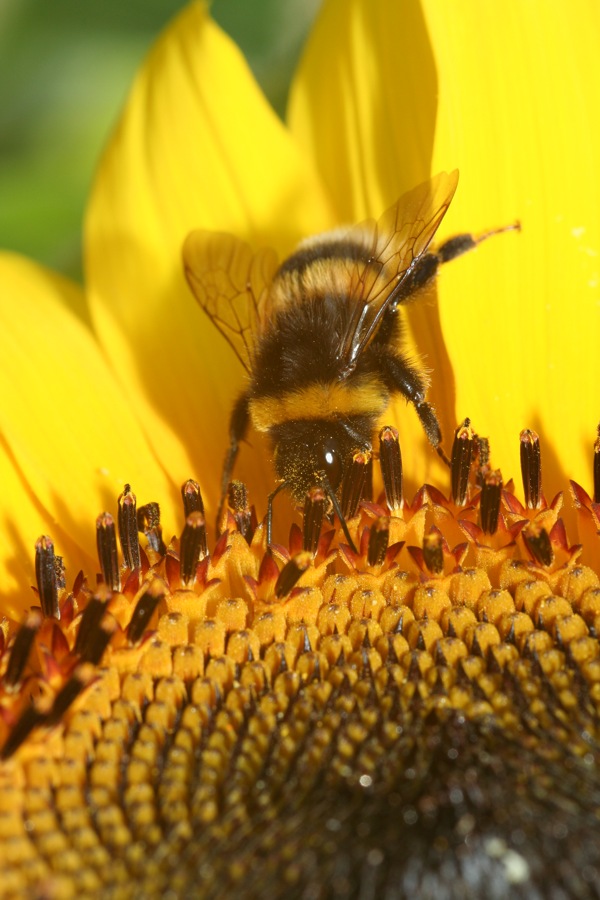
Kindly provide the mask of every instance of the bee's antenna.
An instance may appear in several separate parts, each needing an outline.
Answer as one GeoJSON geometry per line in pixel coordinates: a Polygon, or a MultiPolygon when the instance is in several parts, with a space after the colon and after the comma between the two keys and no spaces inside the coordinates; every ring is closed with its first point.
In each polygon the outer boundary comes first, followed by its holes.
{"type": "Polygon", "coordinates": [[[349,532],[346,521],[339,504],[337,497],[324,473],[319,473],[319,481],[326,491],[332,503],[335,512],[340,522],[345,537],[354,553],[359,554],[349,532]]]}

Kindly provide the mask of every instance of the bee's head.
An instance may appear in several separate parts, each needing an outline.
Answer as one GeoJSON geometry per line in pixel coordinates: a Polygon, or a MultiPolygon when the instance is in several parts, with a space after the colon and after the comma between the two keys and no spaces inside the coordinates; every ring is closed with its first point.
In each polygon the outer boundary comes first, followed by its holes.
{"type": "Polygon", "coordinates": [[[308,490],[319,483],[323,474],[332,490],[336,491],[341,483],[347,464],[356,450],[370,447],[373,423],[365,417],[354,417],[341,421],[323,419],[290,421],[275,427],[271,431],[274,447],[274,460],[277,474],[286,483],[296,502],[302,502],[308,490]]]}

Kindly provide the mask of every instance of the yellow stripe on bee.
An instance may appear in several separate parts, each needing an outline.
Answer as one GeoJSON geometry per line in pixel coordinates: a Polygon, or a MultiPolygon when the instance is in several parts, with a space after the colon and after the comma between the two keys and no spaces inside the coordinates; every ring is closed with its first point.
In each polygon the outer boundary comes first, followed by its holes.
{"type": "MultiPolygon", "coordinates": [[[[270,301],[273,308],[279,311],[290,308],[294,308],[312,298],[326,296],[347,298],[351,285],[348,260],[327,256],[313,260],[299,271],[295,269],[277,274],[270,287],[270,301]]],[[[381,266],[372,268],[377,275],[381,272],[381,266]]],[[[309,245],[311,241],[305,241],[297,250],[309,245]]]]}
{"type": "Polygon", "coordinates": [[[287,421],[307,419],[329,419],[344,416],[364,415],[377,418],[384,412],[388,404],[388,393],[379,380],[375,378],[361,380],[352,384],[342,382],[322,383],[312,383],[303,388],[283,393],[278,396],[259,397],[250,399],[250,414],[254,427],[260,431],[268,431],[272,426],[281,424],[287,421]]]}

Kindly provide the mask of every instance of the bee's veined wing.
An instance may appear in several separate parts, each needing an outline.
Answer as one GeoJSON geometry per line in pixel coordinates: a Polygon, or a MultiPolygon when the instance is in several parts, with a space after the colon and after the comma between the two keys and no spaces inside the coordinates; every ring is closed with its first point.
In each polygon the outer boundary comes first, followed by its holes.
{"type": "Polygon", "coordinates": [[[458,170],[448,173],[440,173],[404,195],[376,221],[371,220],[351,228],[348,233],[348,241],[361,246],[361,259],[348,261],[349,299],[354,313],[341,343],[339,356],[345,372],[351,371],[379,325],[386,310],[396,297],[402,284],[411,271],[415,262],[426,250],[434,236],[450,204],[458,182],[458,170]]]}
{"type": "Polygon", "coordinates": [[[266,247],[256,252],[245,242],[229,234],[204,230],[196,230],[189,234],[183,245],[183,259],[186,278],[195,297],[202,308],[233,349],[246,370],[250,372],[253,347],[267,317],[266,307],[268,290],[277,266],[277,256],[272,249],[266,247]]]}

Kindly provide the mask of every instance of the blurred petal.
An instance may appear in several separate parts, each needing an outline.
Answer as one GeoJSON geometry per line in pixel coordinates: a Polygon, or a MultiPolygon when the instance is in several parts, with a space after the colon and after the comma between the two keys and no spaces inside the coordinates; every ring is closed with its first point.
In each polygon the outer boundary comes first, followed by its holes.
{"type": "MultiPolygon", "coordinates": [[[[290,127],[308,153],[314,157],[323,180],[332,193],[340,221],[357,221],[368,216],[378,216],[406,191],[430,177],[437,108],[437,74],[421,5],[417,0],[400,3],[382,0],[366,3],[362,0],[331,0],[325,3],[312,33],[291,92],[289,114],[290,127]]],[[[407,310],[406,350],[411,359],[420,359],[427,369],[435,369],[434,389],[429,393],[439,414],[447,446],[455,424],[453,402],[452,374],[443,343],[436,304],[415,304],[407,310]],[[434,390],[436,383],[444,384],[444,392],[434,390]]],[[[446,481],[448,476],[437,455],[428,444],[414,410],[399,400],[388,418],[400,428],[409,492],[425,481],[446,481]]]]}
{"type": "MultiPolygon", "coordinates": [[[[198,308],[182,277],[181,248],[187,233],[195,227],[222,229],[260,244],[268,243],[288,252],[299,236],[330,226],[332,220],[317,179],[289,135],[261,95],[239,51],[206,15],[204,4],[195,3],[184,10],[156,46],[136,80],[122,120],[102,160],[86,221],[86,255],[93,318],[118,378],[136,394],[136,414],[149,436],[160,431],[160,445],[153,448],[177,485],[192,474],[214,491],[207,498],[213,506],[226,441],[228,413],[234,396],[243,387],[242,370],[222,338],[198,308]]],[[[261,460],[264,473],[271,471],[266,460],[261,460]]]]}
{"type": "Polygon", "coordinates": [[[138,477],[133,488],[148,500],[160,498],[167,493],[167,482],[156,463],[118,385],[88,328],[71,310],[80,305],[80,290],[75,285],[19,256],[0,254],[2,353],[0,360],[0,465],[5,509],[11,509],[11,518],[2,520],[2,594],[13,611],[19,604],[16,585],[21,584],[20,607],[31,604],[31,594],[23,592],[23,583],[34,583],[34,542],[41,533],[51,534],[58,554],[66,556],[72,578],[83,564],[89,573],[95,572],[95,516],[104,509],[114,510],[124,483],[138,477]]]}
{"type": "Polygon", "coordinates": [[[462,0],[451,7],[437,0],[426,0],[424,7],[437,63],[440,93],[433,168],[459,166],[462,180],[446,226],[454,231],[481,231],[521,219],[523,232],[495,238],[470,256],[448,267],[440,281],[440,307],[444,334],[456,374],[458,418],[470,415],[477,430],[490,436],[494,462],[508,474],[518,473],[519,429],[530,426],[541,435],[546,494],[565,487],[568,477],[590,486],[593,441],[599,413],[600,245],[600,68],[597,61],[600,42],[600,7],[592,0],[576,0],[567,17],[557,4],[482,4],[474,16],[472,4],[462,0]]]}

